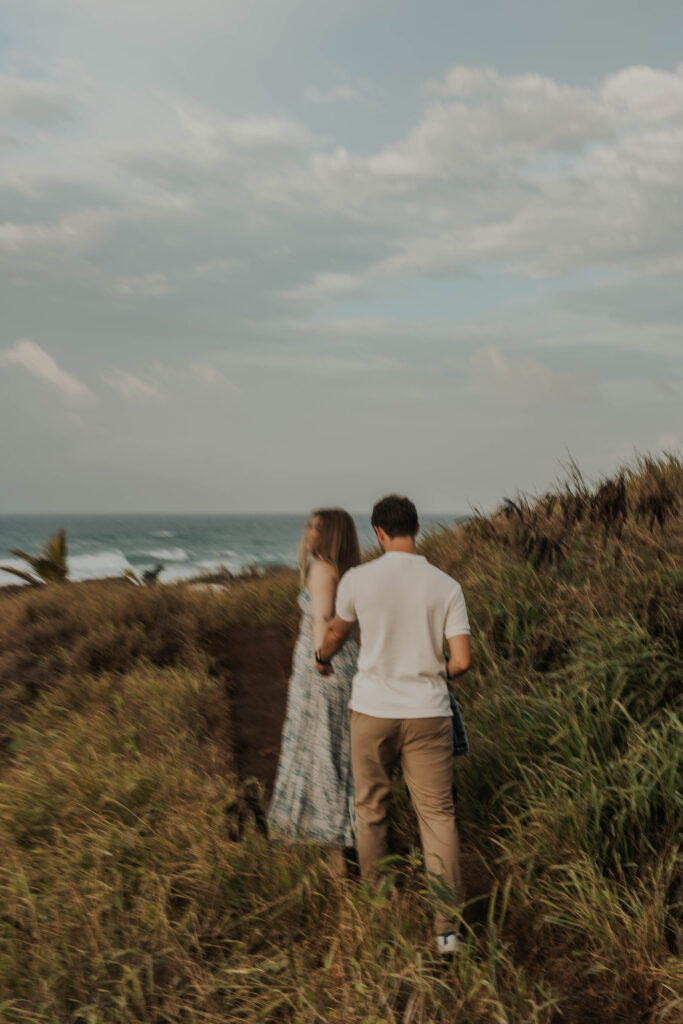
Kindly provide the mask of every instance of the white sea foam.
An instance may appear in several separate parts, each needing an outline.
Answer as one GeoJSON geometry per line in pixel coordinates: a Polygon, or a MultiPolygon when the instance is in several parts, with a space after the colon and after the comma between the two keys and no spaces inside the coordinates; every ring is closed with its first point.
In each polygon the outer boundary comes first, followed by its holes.
{"type": "Polygon", "coordinates": [[[235,573],[240,571],[246,563],[235,554],[233,558],[208,559],[204,559],[197,562],[197,564],[203,571],[218,571],[222,568],[226,568],[231,572],[235,573]]]}
{"type": "Polygon", "coordinates": [[[174,536],[176,532],[168,530],[158,530],[150,532],[150,536],[161,538],[170,538],[174,536]]]}
{"type": "MultiPolygon", "coordinates": [[[[0,586],[11,585],[29,585],[19,577],[12,574],[0,571],[0,586]]],[[[13,557],[1,558],[1,563],[9,567],[16,568],[24,572],[29,571],[29,567],[25,561],[13,557]]]]}
{"type": "Polygon", "coordinates": [[[120,576],[124,570],[132,568],[125,555],[119,549],[99,552],[68,556],[69,579],[76,581],[120,576]]]}
{"type": "Polygon", "coordinates": [[[174,564],[176,565],[165,566],[159,577],[161,582],[170,583],[200,575],[217,572],[224,568],[233,573],[239,572],[243,567],[243,563],[238,560],[214,559],[203,559],[196,562],[184,565],[174,564]]]}
{"type": "Polygon", "coordinates": [[[158,578],[160,582],[169,583],[190,578],[199,574],[196,565],[185,565],[175,564],[164,568],[158,578]]]}
{"type": "Polygon", "coordinates": [[[175,564],[165,567],[159,576],[159,580],[164,583],[169,583],[191,578],[200,574],[203,570],[195,563],[182,565],[180,564],[175,564]]]}
{"type": "Polygon", "coordinates": [[[147,550],[141,553],[157,559],[162,560],[180,562],[189,560],[189,554],[183,549],[178,547],[173,548],[164,548],[152,550],[147,550]]]}

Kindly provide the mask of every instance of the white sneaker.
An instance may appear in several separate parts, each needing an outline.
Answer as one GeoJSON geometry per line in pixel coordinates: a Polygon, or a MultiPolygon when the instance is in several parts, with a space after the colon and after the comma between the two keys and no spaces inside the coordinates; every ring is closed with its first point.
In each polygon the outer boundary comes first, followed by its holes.
{"type": "Polygon", "coordinates": [[[437,946],[437,952],[441,955],[448,956],[458,953],[462,947],[463,940],[460,934],[450,931],[437,936],[436,942],[437,946]]]}

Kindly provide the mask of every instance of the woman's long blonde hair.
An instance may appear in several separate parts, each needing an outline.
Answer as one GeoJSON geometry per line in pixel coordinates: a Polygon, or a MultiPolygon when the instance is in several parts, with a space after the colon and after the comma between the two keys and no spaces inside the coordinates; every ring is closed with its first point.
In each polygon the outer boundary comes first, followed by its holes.
{"type": "MultiPolygon", "coordinates": [[[[314,510],[310,516],[318,518],[318,528],[319,538],[313,555],[334,567],[340,579],[349,568],[360,564],[361,556],[359,543],[355,525],[351,515],[343,509],[333,508],[314,510]]],[[[298,563],[303,581],[305,578],[308,565],[308,556],[304,533],[299,548],[298,563]]]]}

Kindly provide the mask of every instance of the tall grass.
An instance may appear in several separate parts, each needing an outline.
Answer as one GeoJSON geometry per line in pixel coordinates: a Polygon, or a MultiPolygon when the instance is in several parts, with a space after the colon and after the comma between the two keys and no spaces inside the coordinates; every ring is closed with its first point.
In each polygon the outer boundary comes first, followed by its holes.
{"type": "Polygon", "coordinates": [[[683,587],[680,503],[683,465],[673,458],[643,462],[591,490],[575,469],[566,487],[535,501],[506,502],[496,514],[425,538],[423,553],[463,583],[473,627],[475,666],[459,687],[473,752],[455,771],[468,903],[464,910],[465,950],[454,965],[439,964],[431,953],[432,904],[444,895],[422,876],[416,825],[402,783],[397,779],[392,830],[396,852],[378,889],[335,878],[318,847],[273,845],[260,832],[235,771],[230,693],[241,681],[227,678],[230,654],[260,622],[272,642],[289,643],[296,625],[296,576],[285,571],[236,585],[229,595],[198,594],[181,585],[139,591],[110,585],[70,585],[2,598],[0,629],[0,703],[3,758],[0,780],[0,1018],[10,1022],[320,1022],[418,1024],[461,1021],[473,1024],[676,1023],[683,1018],[683,970],[681,964],[682,688],[683,587]]]}

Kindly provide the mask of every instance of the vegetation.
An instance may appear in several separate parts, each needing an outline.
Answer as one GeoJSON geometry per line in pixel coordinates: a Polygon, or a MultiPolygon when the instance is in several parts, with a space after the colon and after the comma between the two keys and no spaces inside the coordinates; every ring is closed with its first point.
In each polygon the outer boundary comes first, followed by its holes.
{"type": "Polygon", "coordinates": [[[455,768],[467,895],[465,952],[449,967],[435,962],[430,945],[431,906],[436,894],[421,876],[416,825],[399,779],[392,828],[397,852],[379,889],[334,878],[320,849],[269,844],[253,811],[255,786],[237,778],[231,696],[241,684],[229,669],[257,624],[268,643],[290,646],[297,619],[297,574],[284,570],[233,583],[225,594],[202,593],[182,585],[136,588],[106,584],[27,591],[2,597],[0,631],[0,1018],[10,1023],[271,1022],[534,1024],[677,1024],[683,1011],[681,940],[681,825],[683,575],[681,513],[683,463],[673,458],[645,461],[591,490],[574,470],[568,485],[535,501],[508,501],[494,514],[426,537],[422,551],[464,585],[473,628],[475,665],[458,689],[473,752],[455,768]]]}
{"type": "Polygon", "coordinates": [[[65,530],[60,530],[49,539],[39,555],[31,555],[19,549],[12,549],[11,554],[26,561],[30,568],[30,572],[7,566],[0,566],[1,570],[14,575],[33,585],[42,583],[57,582],[64,582],[67,578],[68,569],[67,562],[67,548],[65,530]]]}
{"type": "Polygon", "coordinates": [[[132,568],[127,568],[121,573],[122,578],[138,586],[151,586],[156,584],[160,575],[164,568],[163,563],[157,563],[153,568],[145,570],[139,575],[132,568]]]}

